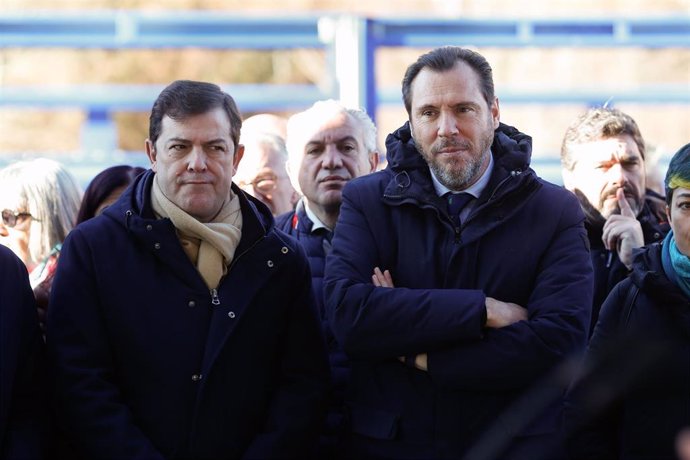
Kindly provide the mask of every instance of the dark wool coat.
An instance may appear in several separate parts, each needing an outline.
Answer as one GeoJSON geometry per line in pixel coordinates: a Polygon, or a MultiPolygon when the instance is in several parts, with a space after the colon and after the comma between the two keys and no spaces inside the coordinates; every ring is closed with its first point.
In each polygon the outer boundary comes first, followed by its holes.
{"type": "Polygon", "coordinates": [[[178,458],[211,459],[298,457],[311,450],[322,422],[328,388],[328,367],[311,290],[311,278],[306,256],[298,243],[275,228],[268,209],[233,186],[240,199],[243,220],[242,235],[233,260],[217,291],[218,305],[211,304],[214,297],[183,250],[170,219],[155,220],[150,203],[150,189],[154,174],[150,171],[142,175],[104,214],[75,228],[65,242],[51,296],[47,337],[49,360],[54,373],[56,409],[63,430],[87,458],[120,458],[137,459],[178,458]]]}
{"type": "Polygon", "coordinates": [[[661,265],[662,244],[653,244],[636,254],[631,275],[615,287],[605,301],[587,351],[583,376],[571,389],[567,397],[566,427],[569,432],[568,449],[572,459],[670,460],[677,458],[674,449],[675,437],[682,428],[690,426],[690,301],[675,284],[668,279],[661,265]],[[639,290],[635,298],[627,294],[639,290]]]}
{"type": "Polygon", "coordinates": [[[403,458],[459,458],[493,423],[504,425],[503,436],[514,440],[510,453],[499,458],[540,458],[534,453],[544,451],[544,438],[552,440],[559,427],[560,399],[549,410],[534,420],[524,431],[500,414],[521,394],[566,357],[584,350],[590,316],[592,273],[583,221],[584,217],[574,194],[538,178],[530,168],[531,138],[502,123],[495,134],[492,150],[495,163],[490,182],[457,232],[442,200],[434,190],[428,166],[414,146],[407,124],[387,138],[389,166],[383,171],[356,179],[346,186],[331,253],[327,260],[324,286],[326,309],[336,337],[352,360],[352,374],[347,399],[351,421],[350,455],[403,458]],[[501,329],[484,329],[486,296],[527,307],[529,319],[501,329]],[[390,269],[396,288],[375,288],[371,281],[373,268],[390,269]],[[412,369],[397,358],[427,352],[429,372],[412,369]]]}
{"type": "Polygon", "coordinates": [[[349,379],[350,365],[344,352],[335,339],[324,311],[323,296],[323,279],[325,266],[326,254],[331,245],[330,240],[332,232],[324,228],[312,234],[313,222],[309,219],[304,208],[304,202],[300,201],[295,210],[281,215],[276,218],[276,226],[291,236],[295,237],[303,246],[307,254],[311,269],[313,288],[319,313],[321,317],[322,332],[328,346],[333,392],[325,428],[321,441],[321,454],[332,453],[341,430],[343,415],[342,409],[344,394],[349,379]]]}
{"type": "Polygon", "coordinates": [[[44,377],[44,358],[43,341],[39,327],[37,311],[26,268],[24,264],[8,248],[0,245],[0,459],[6,460],[17,459],[39,459],[43,457],[47,432],[47,402],[44,396],[46,392],[47,384],[44,377]]]}

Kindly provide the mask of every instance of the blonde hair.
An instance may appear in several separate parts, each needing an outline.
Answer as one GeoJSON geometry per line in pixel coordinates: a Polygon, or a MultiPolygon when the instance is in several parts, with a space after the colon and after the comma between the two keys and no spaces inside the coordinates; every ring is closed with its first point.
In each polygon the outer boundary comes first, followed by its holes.
{"type": "Polygon", "coordinates": [[[31,213],[32,218],[29,237],[29,253],[34,262],[39,262],[48,256],[52,248],[63,241],[74,226],[81,201],[82,191],[73,175],[56,161],[44,158],[16,162],[0,170],[0,195],[7,198],[14,197],[19,208],[14,210],[31,213]]]}

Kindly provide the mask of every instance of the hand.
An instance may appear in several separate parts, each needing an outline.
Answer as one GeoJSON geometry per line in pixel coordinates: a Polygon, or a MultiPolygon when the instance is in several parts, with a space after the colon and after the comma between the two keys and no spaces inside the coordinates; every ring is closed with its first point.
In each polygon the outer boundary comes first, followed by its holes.
{"type": "Polygon", "coordinates": [[[486,297],[485,306],[486,304],[487,316],[486,327],[493,328],[501,328],[515,323],[527,319],[527,310],[519,305],[518,304],[499,301],[490,297],[486,297]]]}
{"type": "Polygon", "coordinates": [[[382,272],[379,267],[375,267],[374,272],[372,276],[372,280],[373,284],[377,287],[388,287],[393,288],[394,286],[390,272],[386,270],[382,272]]]}
{"type": "MultiPolygon", "coordinates": [[[[424,371],[428,371],[428,357],[426,353],[424,353],[415,355],[415,360],[414,365],[416,369],[424,371]]],[[[406,358],[401,356],[397,358],[401,363],[406,364],[406,358]]]]}
{"type": "Polygon", "coordinates": [[[611,215],[606,221],[603,228],[602,240],[606,249],[616,251],[620,260],[628,269],[632,269],[632,252],[634,248],[638,248],[644,246],[644,237],[640,223],[626,199],[622,188],[619,188],[616,193],[617,199],[620,209],[620,214],[611,215]]]}

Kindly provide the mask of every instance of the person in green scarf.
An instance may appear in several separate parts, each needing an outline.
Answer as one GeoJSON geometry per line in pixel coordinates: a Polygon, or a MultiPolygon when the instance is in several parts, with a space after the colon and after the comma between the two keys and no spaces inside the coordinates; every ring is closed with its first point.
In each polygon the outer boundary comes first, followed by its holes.
{"type": "Polygon", "coordinates": [[[672,230],[662,242],[646,246],[635,253],[631,275],[618,284],[606,299],[589,345],[580,374],[569,390],[565,417],[569,455],[574,459],[676,459],[682,451],[690,419],[690,144],[686,144],[672,157],[665,179],[666,211],[672,230]]]}

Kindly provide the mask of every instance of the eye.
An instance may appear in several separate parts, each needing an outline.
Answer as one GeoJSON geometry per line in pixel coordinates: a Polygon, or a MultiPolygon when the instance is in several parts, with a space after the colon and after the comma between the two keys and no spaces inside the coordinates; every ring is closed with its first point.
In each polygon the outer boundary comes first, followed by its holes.
{"type": "Polygon", "coordinates": [[[633,159],[625,160],[621,161],[622,166],[626,168],[627,169],[631,169],[636,167],[640,164],[639,159],[635,158],[633,159]]]}

